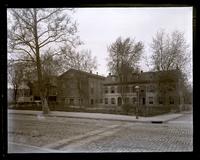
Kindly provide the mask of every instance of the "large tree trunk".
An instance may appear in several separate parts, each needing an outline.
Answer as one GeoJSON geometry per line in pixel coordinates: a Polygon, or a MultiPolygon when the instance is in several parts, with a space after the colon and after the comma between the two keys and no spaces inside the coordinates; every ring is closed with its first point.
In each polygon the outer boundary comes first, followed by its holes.
{"type": "Polygon", "coordinates": [[[38,81],[38,87],[40,95],[42,106],[42,108],[43,114],[47,114],[49,113],[49,109],[46,96],[45,87],[44,79],[43,79],[41,66],[40,51],[38,39],[37,26],[37,14],[35,8],[34,10],[34,17],[35,15],[34,20],[35,21],[34,24],[35,24],[34,29],[35,45],[35,51],[37,67],[38,81]]]}
{"type": "Polygon", "coordinates": [[[14,90],[13,94],[14,102],[16,105],[17,101],[17,89],[19,88],[14,88],[13,92],[14,90]]]}

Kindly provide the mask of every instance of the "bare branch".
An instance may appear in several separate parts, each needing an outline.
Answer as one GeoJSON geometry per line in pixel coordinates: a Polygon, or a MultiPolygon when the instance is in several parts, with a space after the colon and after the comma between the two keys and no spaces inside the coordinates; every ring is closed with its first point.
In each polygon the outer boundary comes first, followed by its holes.
{"type": "Polygon", "coordinates": [[[15,50],[22,51],[23,51],[29,55],[33,62],[36,62],[33,57],[30,53],[30,52],[25,49],[21,48],[15,48],[15,50]]]}
{"type": "Polygon", "coordinates": [[[56,10],[52,12],[46,16],[41,18],[37,20],[37,23],[39,23],[39,22],[44,20],[47,19],[53,15],[57,12],[61,10],[62,9],[56,9],[56,10]]]}

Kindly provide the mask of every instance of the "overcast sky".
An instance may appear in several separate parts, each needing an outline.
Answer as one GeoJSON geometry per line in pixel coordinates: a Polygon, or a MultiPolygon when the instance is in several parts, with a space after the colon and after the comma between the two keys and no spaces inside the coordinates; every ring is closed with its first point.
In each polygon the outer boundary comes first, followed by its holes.
{"type": "MultiPolygon", "coordinates": [[[[137,41],[143,41],[145,48],[145,54],[151,55],[151,51],[149,47],[152,40],[152,38],[159,29],[165,29],[166,32],[170,33],[175,30],[183,31],[185,33],[185,37],[191,48],[192,48],[192,7],[181,7],[177,8],[173,7],[168,8],[157,7],[159,8],[80,8],[76,10],[75,17],[79,25],[78,26],[79,34],[81,39],[86,44],[82,48],[91,50],[93,55],[97,57],[98,66],[97,70],[99,74],[104,75],[108,75],[108,70],[106,64],[106,58],[108,55],[107,46],[114,42],[120,35],[123,38],[129,37],[133,38],[137,41]]],[[[144,71],[148,70],[143,61],[140,61],[141,67],[144,71]]]]}

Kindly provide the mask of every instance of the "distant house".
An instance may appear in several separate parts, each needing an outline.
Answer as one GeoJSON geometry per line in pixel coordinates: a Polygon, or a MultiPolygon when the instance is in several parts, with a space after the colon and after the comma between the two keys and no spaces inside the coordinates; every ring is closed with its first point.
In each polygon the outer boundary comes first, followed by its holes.
{"type": "Polygon", "coordinates": [[[71,105],[76,105],[95,106],[101,104],[103,104],[103,83],[105,79],[106,78],[97,74],[93,74],[91,71],[90,73],[78,70],[73,69],[69,69],[69,70],[58,77],[58,102],[62,104],[71,105]]]}
{"type": "Polygon", "coordinates": [[[7,99],[8,103],[10,103],[14,102],[14,90],[12,88],[8,88],[7,93],[7,99]]]}
{"type": "Polygon", "coordinates": [[[30,88],[25,81],[22,81],[19,87],[18,88],[17,97],[17,101],[18,103],[29,102],[33,101],[33,98],[30,94],[30,88]]]}
{"type": "MultiPolygon", "coordinates": [[[[46,89],[47,89],[47,94],[48,100],[51,104],[51,102],[56,102],[57,100],[57,91],[58,93],[57,89],[58,91],[57,87],[58,83],[57,81],[58,77],[56,76],[51,76],[51,78],[50,78],[47,80],[46,80],[44,84],[46,89]]],[[[39,101],[40,99],[40,94],[38,90],[38,81],[34,81],[30,84],[31,88],[31,94],[33,97],[34,101],[39,101]]]]}

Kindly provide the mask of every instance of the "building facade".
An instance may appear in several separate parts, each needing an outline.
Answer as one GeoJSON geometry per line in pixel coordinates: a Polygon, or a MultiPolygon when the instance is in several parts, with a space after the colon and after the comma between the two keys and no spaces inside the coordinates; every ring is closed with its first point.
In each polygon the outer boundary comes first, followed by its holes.
{"type": "Polygon", "coordinates": [[[150,72],[142,72],[138,74],[130,74],[126,83],[121,83],[118,78],[119,77],[109,74],[104,83],[104,104],[107,106],[121,106],[124,104],[129,104],[135,106],[139,104],[140,108],[160,107],[165,106],[172,108],[177,108],[177,107],[181,109],[183,102],[183,95],[181,89],[179,75],[179,71],[175,70],[170,71],[150,72]]]}
{"type": "Polygon", "coordinates": [[[71,69],[69,70],[58,77],[58,101],[60,104],[71,105],[78,105],[83,106],[81,105],[88,106],[99,105],[103,103],[103,82],[106,78],[97,74],[94,74],[78,70],[72,69],[71,69]]]}
{"type": "MultiPolygon", "coordinates": [[[[183,95],[180,76],[178,75],[180,74],[178,70],[165,71],[155,72],[145,72],[130,74],[128,77],[126,82],[120,82],[118,77],[110,74],[106,77],[95,74],[73,69],[69,69],[68,71],[57,77],[56,76],[49,79],[48,83],[46,83],[48,94],[48,100],[49,104],[54,103],[58,104],[61,106],[71,106],[96,107],[101,106],[109,108],[110,107],[122,107],[124,103],[134,107],[139,106],[142,110],[145,109],[159,108],[161,110],[166,108],[182,110],[182,106],[185,100],[183,95]]],[[[18,96],[18,101],[22,102],[23,100],[26,101],[29,96],[29,101],[40,101],[40,98],[37,85],[37,81],[28,85],[23,84],[19,89],[18,96]]]]}

